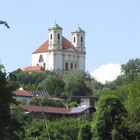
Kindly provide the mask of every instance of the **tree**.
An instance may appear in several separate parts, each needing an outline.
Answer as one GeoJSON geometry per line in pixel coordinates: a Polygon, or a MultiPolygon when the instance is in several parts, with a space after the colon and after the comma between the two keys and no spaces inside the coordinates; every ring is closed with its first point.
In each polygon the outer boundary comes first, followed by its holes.
{"type": "Polygon", "coordinates": [[[10,28],[7,22],[6,21],[2,21],[1,19],[0,24],[6,25],[5,26],[8,28],[10,28]]]}
{"type": "Polygon", "coordinates": [[[10,111],[10,104],[12,101],[12,88],[6,80],[6,73],[5,73],[0,70],[0,133],[1,139],[4,139],[8,137],[8,134],[7,134],[10,128],[10,116],[11,118],[10,111]]]}
{"type": "Polygon", "coordinates": [[[89,87],[87,87],[85,82],[86,80],[86,73],[84,71],[80,70],[74,70],[70,71],[64,74],[63,79],[63,80],[65,84],[65,90],[69,95],[67,96],[80,96],[89,95],[93,92],[92,91],[89,87]]]}
{"type": "Polygon", "coordinates": [[[138,58],[134,59],[132,59],[127,62],[127,63],[122,65],[122,72],[131,80],[135,79],[135,78],[139,77],[140,73],[140,59],[138,58]]]}
{"type": "Polygon", "coordinates": [[[132,139],[136,139],[136,136],[139,140],[140,138],[140,78],[138,79],[137,79],[127,86],[128,88],[127,87],[128,91],[127,89],[128,93],[128,97],[125,103],[126,108],[128,112],[128,116],[126,124],[128,125],[129,129],[130,136],[132,136],[132,139]]]}
{"type": "Polygon", "coordinates": [[[60,93],[64,91],[64,83],[61,76],[57,75],[49,75],[48,77],[41,82],[38,86],[39,89],[46,89],[50,95],[59,96],[60,96],[60,93]]]}
{"type": "Polygon", "coordinates": [[[80,128],[78,136],[78,140],[91,140],[92,136],[91,128],[90,124],[87,123],[85,124],[80,128]]]}
{"type": "Polygon", "coordinates": [[[125,134],[127,130],[124,126],[124,120],[127,114],[126,110],[121,102],[118,97],[113,96],[109,96],[103,95],[105,96],[100,97],[97,108],[99,108],[98,109],[94,116],[95,117],[94,120],[93,127],[94,131],[93,135],[94,133],[95,140],[112,140],[118,133],[120,137],[118,138],[121,140],[125,139],[125,134]]]}

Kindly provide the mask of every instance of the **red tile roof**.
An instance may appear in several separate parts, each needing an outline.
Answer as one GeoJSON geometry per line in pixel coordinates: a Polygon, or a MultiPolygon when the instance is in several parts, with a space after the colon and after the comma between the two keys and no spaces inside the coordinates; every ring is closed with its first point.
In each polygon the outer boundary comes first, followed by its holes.
{"type": "Polygon", "coordinates": [[[61,114],[68,114],[68,113],[70,109],[62,108],[48,107],[37,106],[31,105],[24,105],[23,108],[28,111],[31,112],[41,112],[48,113],[61,114]]]}
{"type": "Polygon", "coordinates": [[[23,67],[23,71],[31,72],[34,71],[40,71],[44,69],[40,66],[29,66],[24,68],[23,67]]]}
{"type": "Polygon", "coordinates": [[[38,53],[47,52],[48,50],[48,40],[45,42],[34,52],[32,53],[38,53]]]}
{"type": "Polygon", "coordinates": [[[15,96],[21,96],[28,97],[32,97],[31,93],[29,92],[31,91],[21,90],[19,89],[13,92],[15,96]]]}
{"type": "MultiPolygon", "coordinates": [[[[62,37],[62,43],[63,49],[72,48],[76,51],[77,51],[77,50],[69,40],[64,37],[62,37]]],[[[48,47],[49,43],[48,45],[48,40],[42,44],[37,50],[32,53],[35,54],[33,53],[38,53],[47,52],[48,51],[48,47]]]]}
{"type": "Polygon", "coordinates": [[[62,37],[62,43],[63,49],[66,48],[71,48],[75,49],[75,48],[71,42],[67,39],[64,37],[62,37]]]}
{"type": "Polygon", "coordinates": [[[79,114],[89,109],[91,107],[84,107],[70,108],[63,108],[49,107],[38,106],[30,105],[24,105],[23,108],[28,111],[31,112],[42,112],[46,113],[61,114],[79,114]]]}

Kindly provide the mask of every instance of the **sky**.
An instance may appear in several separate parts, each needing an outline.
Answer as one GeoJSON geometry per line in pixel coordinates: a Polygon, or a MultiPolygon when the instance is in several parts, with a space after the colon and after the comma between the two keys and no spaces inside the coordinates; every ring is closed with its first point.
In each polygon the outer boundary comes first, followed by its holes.
{"type": "MultiPolygon", "coordinates": [[[[129,59],[135,58],[139,58],[140,54],[140,0],[66,0],[41,0],[37,1],[33,0],[26,0],[22,1],[16,0],[0,0],[0,20],[4,20],[8,22],[10,29],[8,29],[2,25],[0,27],[0,61],[5,67],[7,72],[8,72],[31,65],[31,55],[33,51],[37,49],[40,45],[48,39],[48,27],[52,26],[55,20],[63,29],[63,35],[71,41],[71,32],[75,30],[78,24],[79,24],[81,28],[85,30],[86,34],[86,71],[92,73],[102,68],[103,70],[106,68],[101,66],[107,66],[111,64],[113,68],[118,64],[119,65],[127,63],[129,59]]],[[[105,71],[102,71],[101,75],[106,75],[105,71]]],[[[112,70],[110,67],[110,75],[112,70]]]]}

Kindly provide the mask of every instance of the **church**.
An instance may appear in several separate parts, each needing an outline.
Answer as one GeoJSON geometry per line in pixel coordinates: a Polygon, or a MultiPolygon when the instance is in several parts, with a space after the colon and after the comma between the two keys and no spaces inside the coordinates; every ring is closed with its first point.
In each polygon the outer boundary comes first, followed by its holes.
{"type": "Polygon", "coordinates": [[[85,31],[81,28],[78,26],[76,30],[71,33],[72,35],[72,40],[70,41],[64,37],[62,31],[63,30],[56,22],[52,27],[48,28],[48,40],[46,41],[38,48],[32,53],[32,66],[24,69],[27,70],[32,69],[32,70],[37,68],[40,69],[54,71],[58,71],[63,72],[68,71],[73,69],[84,70],[85,72],[85,57],[86,53],[85,46],[85,31]]]}

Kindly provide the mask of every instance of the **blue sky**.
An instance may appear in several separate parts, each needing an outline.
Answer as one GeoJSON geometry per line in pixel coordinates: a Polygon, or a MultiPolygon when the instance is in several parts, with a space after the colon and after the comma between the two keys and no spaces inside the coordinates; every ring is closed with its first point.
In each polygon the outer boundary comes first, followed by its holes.
{"type": "Polygon", "coordinates": [[[99,66],[111,63],[120,64],[126,63],[129,59],[139,57],[140,55],[140,0],[74,0],[37,0],[26,0],[22,1],[16,0],[1,0],[0,5],[0,20],[6,20],[11,28],[9,30],[1,25],[0,28],[0,55],[1,63],[5,65],[7,71],[12,71],[18,68],[22,68],[26,66],[31,65],[31,53],[37,48],[45,41],[48,39],[48,27],[54,24],[55,19],[59,25],[63,28],[63,35],[71,41],[71,32],[76,28],[78,24],[86,31],[86,49],[87,53],[86,58],[86,70],[91,72],[98,68],[99,66]]]}

